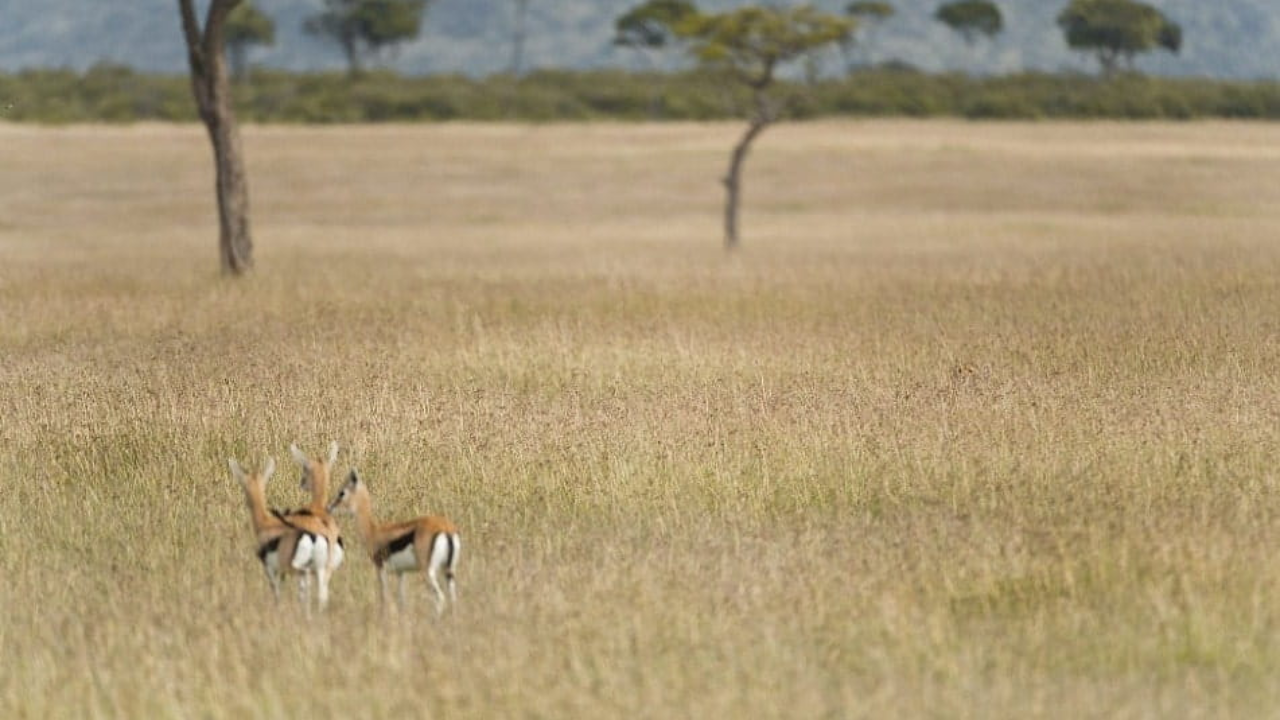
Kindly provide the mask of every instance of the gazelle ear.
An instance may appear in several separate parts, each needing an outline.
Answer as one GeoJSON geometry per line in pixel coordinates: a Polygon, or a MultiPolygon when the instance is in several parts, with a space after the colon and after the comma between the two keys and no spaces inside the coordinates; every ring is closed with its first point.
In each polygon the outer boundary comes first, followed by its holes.
{"type": "Polygon", "coordinates": [[[263,471],[263,478],[264,482],[270,479],[274,472],[276,467],[274,457],[269,457],[263,471]]]}
{"type": "Polygon", "coordinates": [[[329,448],[329,452],[327,464],[332,465],[337,459],[339,448],[337,441],[335,440],[330,442],[329,448]]]}
{"type": "Polygon", "coordinates": [[[298,448],[296,444],[291,444],[289,449],[291,454],[296,462],[305,468],[309,463],[307,456],[298,448]]]}
{"type": "Polygon", "coordinates": [[[236,459],[232,458],[227,461],[232,474],[235,479],[242,484],[244,484],[246,480],[246,472],[236,459]]]}
{"type": "Polygon", "coordinates": [[[347,480],[348,483],[354,486],[361,484],[361,479],[358,474],[357,470],[353,468],[350,471],[347,480]]]}

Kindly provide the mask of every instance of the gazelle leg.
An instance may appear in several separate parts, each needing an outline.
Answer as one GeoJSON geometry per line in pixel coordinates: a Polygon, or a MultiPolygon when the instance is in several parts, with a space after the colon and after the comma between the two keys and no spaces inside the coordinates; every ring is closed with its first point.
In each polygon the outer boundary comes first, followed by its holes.
{"type": "Polygon", "coordinates": [[[461,548],[460,538],[456,533],[448,537],[451,544],[451,551],[445,571],[445,576],[450,598],[450,604],[456,606],[457,598],[455,579],[455,568],[459,558],[461,548]]]}
{"type": "Polygon", "coordinates": [[[382,565],[378,565],[377,570],[379,585],[379,595],[380,605],[385,612],[387,607],[387,585],[386,568],[382,565]]]}
{"type": "Polygon", "coordinates": [[[316,570],[317,578],[317,597],[320,610],[326,610],[329,599],[328,586],[330,574],[329,569],[323,567],[316,570]]]}
{"type": "Polygon", "coordinates": [[[310,611],[310,595],[311,571],[304,571],[298,575],[298,593],[299,601],[305,613],[309,615],[310,611]]]}
{"type": "Polygon", "coordinates": [[[434,591],[436,600],[436,611],[437,615],[442,614],[444,609],[445,597],[437,578],[437,568],[433,566],[428,569],[427,576],[431,589],[434,591]]]}
{"type": "Polygon", "coordinates": [[[405,590],[404,573],[402,572],[397,573],[397,583],[398,605],[399,610],[403,611],[405,606],[406,600],[405,590]]]}
{"type": "Polygon", "coordinates": [[[269,568],[265,570],[275,601],[278,603],[280,599],[280,590],[281,580],[279,574],[272,572],[269,568]]]}

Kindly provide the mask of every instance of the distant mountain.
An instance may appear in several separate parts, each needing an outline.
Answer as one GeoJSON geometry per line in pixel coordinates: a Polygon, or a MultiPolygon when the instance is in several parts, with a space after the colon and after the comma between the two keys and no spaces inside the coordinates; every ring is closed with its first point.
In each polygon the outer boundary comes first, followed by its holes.
{"type": "MultiPolygon", "coordinates": [[[[0,70],[56,66],[82,69],[102,60],[149,71],[178,72],[185,70],[176,5],[172,0],[0,0],[0,70]]],[[[873,61],[896,59],[927,70],[957,69],[978,72],[1005,72],[1021,70],[1093,70],[1092,61],[1068,50],[1053,20],[1067,0],[996,0],[1006,15],[1006,32],[995,42],[970,48],[930,17],[939,0],[895,0],[899,13],[877,31],[864,50],[873,61]]],[[[1241,78],[1274,78],[1280,76],[1280,0],[1150,0],[1185,27],[1185,48],[1179,57],[1156,53],[1139,61],[1144,70],[1162,74],[1241,78]]],[[[451,72],[482,75],[505,69],[509,62],[514,0],[436,0],[429,10],[423,36],[387,60],[388,66],[406,73],[451,72]]],[[[613,20],[636,0],[530,0],[530,31],[525,62],[530,66],[576,68],[629,65],[634,59],[610,43],[613,20]]],[[[320,7],[320,0],[258,0],[259,7],[276,19],[278,40],[275,48],[257,51],[252,60],[264,65],[295,70],[335,69],[342,66],[336,50],[300,32],[301,21],[320,7]]],[[[730,0],[702,0],[701,7],[715,10],[749,3],[730,0]]],[[[848,0],[819,0],[815,4],[837,12],[848,0]]]]}

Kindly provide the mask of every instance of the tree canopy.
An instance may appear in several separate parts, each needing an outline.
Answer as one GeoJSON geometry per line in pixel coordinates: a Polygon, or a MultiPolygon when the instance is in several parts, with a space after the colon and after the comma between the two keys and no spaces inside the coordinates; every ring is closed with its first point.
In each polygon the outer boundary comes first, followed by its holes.
{"type": "Polygon", "coordinates": [[[1159,48],[1178,53],[1182,43],[1182,28],[1154,7],[1138,0],[1071,0],[1070,4],[1059,14],[1057,21],[1069,46],[1074,49],[1095,54],[1105,75],[1111,75],[1118,69],[1121,59],[1132,69],[1136,55],[1159,48]]]}
{"type": "MultiPolygon", "coordinates": [[[[879,0],[856,0],[846,6],[845,13],[856,21],[858,34],[857,44],[862,50],[862,63],[869,67],[872,63],[872,56],[869,49],[869,42],[875,28],[897,14],[893,4],[879,0]]],[[[848,68],[851,72],[855,67],[852,54],[854,41],[852,33],[848,39],[840,44],[840,48],[845,57],[848,68]]]]}
{"type": "Polygon", "coordinates": [[[750,6],[717,14],[697,14],[686,18],[675,27],[677,35],[689,41],[693,56],[705,67],[728,70],[738,79],[754,89],[762,89],[771,83],[779,66],[829,44],[848,41],[856,25],[854,19],[826,14],[809,5],[788,8],[750,6]]]}
{"type": "Polygon", "coordinates": [[[675,28],[687,19],[698,14],[696,7],[687,0],[650,0],[625,13],[616,20],[614,44],[635,49],[661,49],[671,44],[675,38],[675,28]]]}
{"type": "Polygon", "coordinates": [[[233,75],[238,78],[243,76],[246,69],[248,49],[253,46],[271,46],[275,40],[275,25],[272,19],[259,10],[253,2],[243,2],[237,6],[228,14],[224,29],[224,40],[228,53],[233,75]]]}
{"type": "Polygon", "coordinates": [[[304,21],[304,30],[313,35],[333,40],[343,49],[351,74],[357,74],[362,70],[364,55],[375,54],[402,42],[416,38],[420,32],[422,20],[430,0],[324,0],[325,9],[304,21]]]}
{"type": "Polygon", "coordinates": [[[895,9],[890,3],[877,0],[857,0],[846,5],[846,14],[860,21],[881,21],[886,20],[895,14],[895,9]]]}
{"type": "Polygon", "coordinates": [[[935,14],[935,18],[962,36],[966,43],[973,45],[980,37],[992,38],[1003,30],[1003,16],[997,5],[987,0],[959,0],[939,6],[935,14]]]}

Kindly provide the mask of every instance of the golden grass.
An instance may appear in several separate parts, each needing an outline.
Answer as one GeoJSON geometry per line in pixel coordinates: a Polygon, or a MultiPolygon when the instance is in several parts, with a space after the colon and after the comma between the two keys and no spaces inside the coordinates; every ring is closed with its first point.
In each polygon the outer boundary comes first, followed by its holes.
{"type": "Polygon", "coordinates": [[[764,136],[748,166],[744,253],[728,262],[719,254],[719,177],[737,125],[436,126],[247,130],[260,271],[239,283],[217,278],[208,147],[198,127],[67,128],[0,127],[6,162],[0,180],[0,594],[0,716],[369,717],[1260,717],[1280,710],[1280,592],[1277,422],[1280,416],[1280,126],[1231,124],[1090,125],[863,122],[784,126],[764,136]],[[380,618],[372,567],[356,546],[334,581],[332,612],[309,623],[270,599],[226,457],[282,463],[270,494],[282,506],[302,503],[287,443],[318,452],[331,437],[344,445],[339,467],[360,466],[385,517],[444,511],[464,529],[460,613],[437,623],[417,578],[412,617],[380,618]]]}

